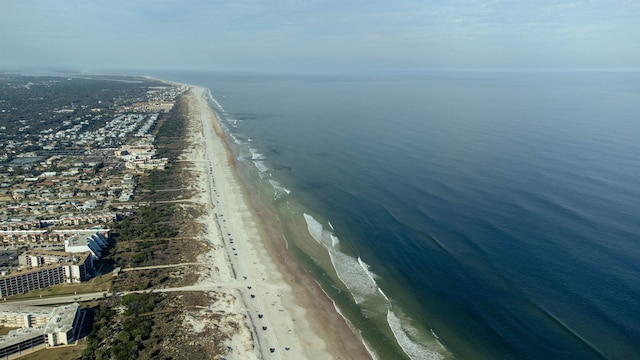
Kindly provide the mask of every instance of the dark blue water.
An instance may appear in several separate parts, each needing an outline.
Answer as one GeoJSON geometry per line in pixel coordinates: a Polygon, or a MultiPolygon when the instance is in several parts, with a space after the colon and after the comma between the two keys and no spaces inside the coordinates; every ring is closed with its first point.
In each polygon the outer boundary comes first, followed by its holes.
{"type": "Polygon", "coordinates": [[[529,73],[425,73],[417,76],[292,77],[210,74],[159,75],[164,78],[208,86],[222,108],[218,110],[229,131],[261,155],[244,160],[261,162],[265,175],[291,191],[291,195],[322,223],[330,220],[343,247],[369,265],[379,286],[420,332],[430,328],[455,358],[628,359],[640,357],[640,121],[640,72],[529,73]]]}

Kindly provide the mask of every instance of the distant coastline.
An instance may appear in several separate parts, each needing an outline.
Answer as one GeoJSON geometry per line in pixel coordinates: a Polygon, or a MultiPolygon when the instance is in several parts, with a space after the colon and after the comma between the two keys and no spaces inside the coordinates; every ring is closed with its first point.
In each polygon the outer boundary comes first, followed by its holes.
{"type": "MultiPolygon", "coordinates": [[[[369,352],[375,356],[399,358],[404,356],[416,359],[440,359],[448,356],[444,347],[430,333],[420,336],[420,342],[415,342],[416,333],[409,337],[405,326],[391,307],[391,302],[377,286],[374,279],[374,274],[370,273],[362,260],[347,254],[340,250],[339,239],[334,235],[330,225],[323,226],[311,215],[301,213],[292,218],[288,210],[282,211],[281,206],[289,203],[290,190],[283,186],[274,178],[262,174],[271,170],[262,163],[263,155],[251,147],[243,148],[251,143],[235,137],[228,127],[233,125],[222,123],[218,115],[216,119],[221,132],[228,136],[229,150],[239,161],[235,161],[233,166],[238,167],[239,175],[251,204],[258,212],[263,220],[267,218],[272,235],[267,237],[270,241],[270,248],[281,256],[290,260],[281,262],[285,267],[284,272],[302,275],[308,271],[313,277],[298,279],[302,283],[313,281],[322,285],[315,297],[320,299],[326,296],[331,299],[331,309],[323,310],[326,318],[328,311],[335,312],[349,322],[355,321],[353,330],[363,336],[369,352]],[[364,317],[358,301],[362,295],[366,297],[382,295],[378,302],[376,316],[369,319],[364,317]],[[302,272],[295,263],[301,263],[307,270],[302,272]],[[371,291],[361,292],[362,286],[370,287],[371,291]],[[280,240],[283,236],[278,229],[285,229],[284,240],[280,240]],[[354,277],[347,274],[355,272],[359,274],[354,277]],[[250,155],[244,155],[244,150],[248,150],[250,155]],[[327,275],[333,280],[327,281],[327,275]],[[318,268],[318,261],[323,264],[318,268]]],[[[207,91],[211,108],[225,115],[225,108],[207,91]]]]}
{"type": "MultiPolygon", "coordinates": [[[[229,280],[244,282],[248,285],[238,299],[248,311],[247,318],[256,337],[254,344],[264,357],[273,349],[284,353],[283,358],[334,358],[339,357],[370,358],[361,342],[335,310],[331,301],[288,253],[275,227],[262,222],[245,200],[248,195],[237,178],[225,140],[226,136],[208,104],[209,92],[204,88],[191,86],[193,96],[190,101],[194,124],[191,134],[197,143],[192,161],[199,166],[202,175],[197,186],[205,186],[203,201],[211,198],[209,215],[211,220],[204,221],[210,226],[215,224],[216,228],[209,228],[208,234],[218,233],[219,239],[212,240],[214,246],[225,249],[227,261],[230,267],[229,280]],[[273,342],[282,345],[276,348],[273,342]]],[[[205,274],[205,278],[225,277],[222,270],[217,274],[205,274]]]]}

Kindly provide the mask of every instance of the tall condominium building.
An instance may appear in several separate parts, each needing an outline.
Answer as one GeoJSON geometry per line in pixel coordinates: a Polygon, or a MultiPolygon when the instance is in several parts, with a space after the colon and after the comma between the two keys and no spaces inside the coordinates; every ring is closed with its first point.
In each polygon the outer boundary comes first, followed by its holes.
{"type": "Polygon", "coordinates": [[[91,257],[91,253],[87,252],[78,254],[69,254],[60,252],[44,251],[33,251],[20,255],[19,262],[25,269],[19,270],[15,270],[9,273],[0,274],[0,297],[6,297],[48,287],[59,284],[66,283],[79,283],[90,278],[93,272],[93,265],[91,257]]]}

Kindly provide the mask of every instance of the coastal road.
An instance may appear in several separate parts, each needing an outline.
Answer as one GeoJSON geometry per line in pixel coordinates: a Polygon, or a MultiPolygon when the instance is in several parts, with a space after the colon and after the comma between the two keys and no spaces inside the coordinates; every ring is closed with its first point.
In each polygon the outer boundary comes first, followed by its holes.
{"type": "Polygon", "coordinates": [[[178,292],[201,291],[205,292],[210,291],[219,291],[223,289],[236,289],[241,290],[245,289],[246,283],[237,281],[239,282],[233,282],[214,284],[208,284],[194,285],[170,288],[158,289],[152,289],[136,291],[129,291],[113,293],[99,292],[81,294],[57,296],[53,297],[47,297],[25,300],[10,300],[0,301],[0,305],[5,304],[36,305],[47,305],[68,303],[90,301],[117,296],[121,296],[133,293],[138,293],[155,292],[159,293],[164,292],[178,292]]]}
{"type": "MultiPolygon", "coordinates": [[[[32,305],[46,305],[59,304],[79,302],[86,301],[90,301],[105,298],[105,292],[96,292],[94,293],[81,294],[71,295],[67,295],[56,297],[46,297],[28,300],[16,300],[4,301],[0,302],[0,305],[5,304],[32,305]]],[[[114,294],[107,294],[106,298],[113,295],[114,294]]]]}
{"type": "MultiPolygon", "coordinates": [[[[228,163],[228,155],[223,138],[219,138],[214,127],[214,115],[210,110],[204,98],[205,92],[197,94],[200,113],[200,123],[204,140],[204,157],[200,165],[203,169],[208,190],[208,199],[214,212],[215,225],[222,244],[229,269],[235,281],[242,282],[242,286],[235,286],[239,292],[238,300],[249,318],[248,324],[251,330],[257,356],[262,359],[271,358],[275,349],[286,349],[280,343],[276,331],[279,326],[270,322],[276,320],[279,314],[275,309],[276,299],[267,300],[266,294],[276,294],[278,289],[267,285],[261,271],[255,271],[259,259],[255,253],[249,233],[252,220],[246,221],[250,214],[232,173],[232,164],[228,163]],[[249,251],[254,252],[252,256],[249,251]]],[[[282,332],[279,337],[288,339],[289,335],[282,332]]],[[[260,234],[253,232],[252,236],[257,238],[260,234]]]]}
{"type": "Polygon", "coordinates": [[[161,265],[149,266],[139,267],[125,268],[120,271],[124,272],[134,271],[141,270],[159,269],[164,268],[179,267],[188,266],[205,266],[205,264],[197,262],[194,262],[190,263],[185,263],[173,264],[161,265]]]}

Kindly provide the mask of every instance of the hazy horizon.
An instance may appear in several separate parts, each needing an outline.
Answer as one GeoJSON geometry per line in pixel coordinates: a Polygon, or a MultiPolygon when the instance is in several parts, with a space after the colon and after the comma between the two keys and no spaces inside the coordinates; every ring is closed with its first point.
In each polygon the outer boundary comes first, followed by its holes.
{"type": "Polygon", "coordinates": [[[616,69],[636,69],[640,67],[640,49],[633,44],[640,33],[640,3],[629,1],[541,1],[534,4],[502,1],[405,1],[390,3],[374,0],[365,5],[348,2],[244,1],[114,1],[101,3],[71,0],[52,2],[37,0],[22,1],[2,0],[0,4],[0,67],[61,67],[89,71],[100,69],[150,69],[264,71],[270,72],[411,71],[447,69],[489,70],[616,69]]]}

